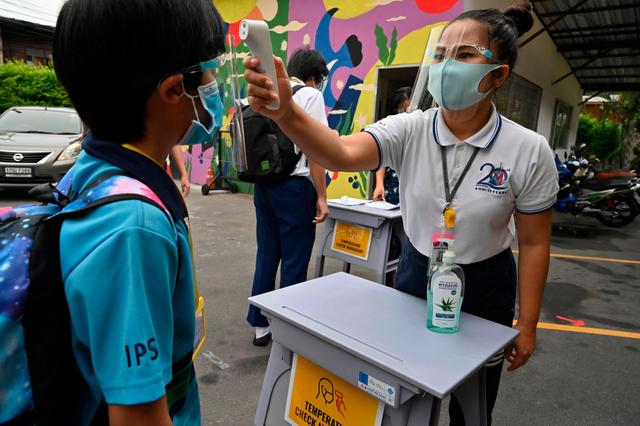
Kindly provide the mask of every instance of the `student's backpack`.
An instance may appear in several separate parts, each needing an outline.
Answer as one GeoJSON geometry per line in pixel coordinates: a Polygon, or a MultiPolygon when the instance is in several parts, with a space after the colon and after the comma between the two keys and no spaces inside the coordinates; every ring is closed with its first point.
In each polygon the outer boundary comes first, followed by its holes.
{"type": "MultiPolygon", "coordinates": [[[[96,207],[120,200],[137,199],[155,205],[169,215],[167,209],[149,187],[131,177],[113,173],[102,176],[72,200],[67,199],[73,168],[56,188],[50,185],[48,190],[41,187],[32,195],[43,204],[0,208],[0,425],[77,425],[83,402],[93,397],[76,363],[72,348],[70,320],[60,265],[59,236],[64,218],[79,217],[96,207]]],[[[91,424],[96,425],[108,424],[107,408],[103,401],[91,424]]]]}
{"type": "MultiPolygon", "coordinates": [[[[239,174],[239,179],[244,182],[259,183],[271,185],[281,182],[290,176],[295,169],[302,155],[301,151],[296,153],[294,144],[277,125],[274,121],[254,111],[247,106],[242,109],[243,123],[247,162],[247,169],[239,174]]],[[[293,94],[297,93],[305,85],[297,85],[292,88],[293,94]]]]}

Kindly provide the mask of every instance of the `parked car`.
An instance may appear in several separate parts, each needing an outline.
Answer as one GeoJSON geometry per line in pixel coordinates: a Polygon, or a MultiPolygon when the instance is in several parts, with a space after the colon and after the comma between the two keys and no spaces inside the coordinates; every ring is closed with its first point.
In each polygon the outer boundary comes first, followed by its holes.
{"type": "Polygon", "coordinates": [[[43,183],[58,181],[75,162],[81,150],[82,122],[74,109],[66,108],[34,107],[15,107],[7,110],[0,116],[0,188],[18,187],[29,188],[43,183]]]}

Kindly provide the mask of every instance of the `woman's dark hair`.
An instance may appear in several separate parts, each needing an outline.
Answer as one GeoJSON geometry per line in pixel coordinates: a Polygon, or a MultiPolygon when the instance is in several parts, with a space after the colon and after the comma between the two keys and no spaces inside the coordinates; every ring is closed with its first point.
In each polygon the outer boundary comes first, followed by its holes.
{"type": "Polygon", "coordinates": [[[501,10],[495,9],[471,10],[464,12],[453,20],[453,22],[469,19],[475,20],[486,24],[488,28],[490,40],[494,42],[497,47],[496,58],[499,62],[509,65],[510,69],[514,67],[517,59],[518,51],[517,39],[531,29],[533,25],[533,18],[531,12],[531,5],[528,1],[518,5],[509,6],[501,10]]]}
{"type": "Polygon", "coordinates": [[[411,87],[402,87],[394,91],[390,99],[387,110],[389,115],[398,114],[398,109],[402,103],[410,98],[411,91],[411,87]]]}
{"type": "Polygon", "coordinates": [[[210,0],[69,0],[63,6],[59,15],[54,35],[52,54],[56,73],[80,116],[97,138],[119,143],[124,143],[143,137],[146,132],[145,125],[146,103],[163,77],[212,58],[224,52],[224,23],[210,0]]]}
{"type": "Polygon", "coordinates": [[[289,76],[295,77],[306,83],[311,77],[317,82],[321,82],[325,76],[327,76],[329,72],[324,58],[318,51],[308,48],[300,48],[293,53],[288,62],[287,69],[289,76]]]}

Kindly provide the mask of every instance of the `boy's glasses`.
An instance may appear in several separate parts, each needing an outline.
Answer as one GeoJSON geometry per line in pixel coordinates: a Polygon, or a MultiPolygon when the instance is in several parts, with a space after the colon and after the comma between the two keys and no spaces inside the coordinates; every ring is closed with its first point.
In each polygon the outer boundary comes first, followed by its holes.
{"type": "Polygon", "coordinates": [[[182,73],[203,72],[210,69],[215,70],[222,67],[226,61],[226,53],[223,53],[218,56],[207,61],[201,62],[198,64],[184,68],[181,71],[182,73]]]}
{"type": "Polygon", "coordinates": [[[486,57],[490,62],[495,63],[497,62],[493,59],[493,53],[489,49],[476,44],[464,43],[460,43],[449,46],[437,44],[434,49],[430,49],[428,53],[434,61],[436,63],[443,62],[446,58],[468,63],[483,63],[486,57]]]}
{"type": "Polygon", "coordinates": [[[194,88],[202,84],[201,83],[202,73],[208,70],[216,70],[222,67],[226,61],[226,53],[223,53],[216,57],[182,69],[179,71],[184,77],[184,82],[186,87],[194,88]]]}

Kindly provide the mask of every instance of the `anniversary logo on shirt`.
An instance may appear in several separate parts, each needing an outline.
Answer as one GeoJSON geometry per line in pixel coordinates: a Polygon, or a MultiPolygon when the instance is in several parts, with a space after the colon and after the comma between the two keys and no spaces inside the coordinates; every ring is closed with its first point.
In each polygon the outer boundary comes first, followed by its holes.
{"type": "Polygon", "coordinates": [[[480,169],[483,174],[482,178],[476,183],[475,190],[498,195],[503,195],[507,193],[509,188],[509,180],[511,169],[503,167],[502,163],[497,167],[491,163],[486,163],[482,165],[480,169]]]}

